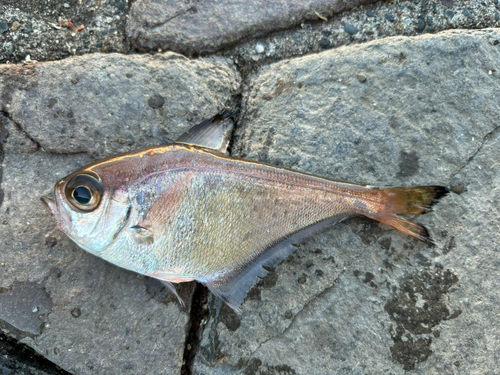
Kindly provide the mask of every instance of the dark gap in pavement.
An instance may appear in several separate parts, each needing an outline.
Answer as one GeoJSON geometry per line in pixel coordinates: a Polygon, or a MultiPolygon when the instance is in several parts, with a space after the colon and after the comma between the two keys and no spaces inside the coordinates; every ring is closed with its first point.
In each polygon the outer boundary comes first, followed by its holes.
{"type": "Polygon", "coordinates": [[[197,283],[192,299],[190,313],[190,325],[185,344],[183,356],[183,363],[181,369],[181,375],[191,375],[192,373],[191,367],[197,352],[201,340],[203,329],[202,322],[207,319],[208,311],[208,288],[199,283],[197,283]]]}
{"type": "MultiPolygon", "coordinates": [[[[199,283],[197,283],[191,302],[190,317],[190,324],[185,343],[183,357],[183,363],[181,369],[181,375],[192,375],[192,365],[195,358],[202,338],[203,330],[202,322],[208,320],[208,288],[199,283]]],[[[234,137],[238,124],[241,113],[242,93],[240,92],[233,100],[233,111],[237,114],[227,150],[230,156],[232,153],[232,148],[234,141],[234,137]]]]}
{"type": "Polygon", "coordinates": [[[2,165],[4,158],[4,154],[2,144],[5,143],[7,136],[7,130],[5,126],[4,125],[4,120],[3,112],[0,112],[0,206],[1,208],[3,202],[4,196],[4,192],[1,186],[3,174],[3,169],[2,165]]]}
{"type": "MultiPolygon", "coordinates": [[[[0,111],[0,115],[6,118],[12,122],[21,133],[22,133],[31,141],[37,146],[37,149],[41,149],[41,146],[38,141],[31,137],[23,128],[19,123],[15,121],[9,113],[4,111],[0,111]]],[[[3,120],[2,122],[2,130],[3,128],[3,120]]],[[[0,154],[0,162],[2,158],[0,154]]],[[[8,133],[7,136],[8,138],[8,133]]],[[[1,145],[0,148],[1,150],[1,145]]],[[[1,183],[1,178],[0,181],[1,183]]]]}
{"type": "Polygon", "coordinates": [[[5,374],[11,373],[22,375],[22,374],[43,375],[71,375],[71,374],[62,369],[52,362],[37,353],[32,349],[26,345],[20,343],[14,339],[0,333],[0,370],[5,374]]]}
{"type": "MultiPolygon", "coordinates": [[[[234,106],[233,104],[234,109],[233,109],[236,116],[230,138],[229,143],[227,148],[227,152],[231,155],[232,155],[232,149],[234,142],[234,138],[238,124],[240,117],[242,114],[242,110],[241,106],[242,100],[242,92],[241,92],[236,96],[234,98],[234,106]]],[[[240,75],[242,74],[239,71],[240,75]]]]}

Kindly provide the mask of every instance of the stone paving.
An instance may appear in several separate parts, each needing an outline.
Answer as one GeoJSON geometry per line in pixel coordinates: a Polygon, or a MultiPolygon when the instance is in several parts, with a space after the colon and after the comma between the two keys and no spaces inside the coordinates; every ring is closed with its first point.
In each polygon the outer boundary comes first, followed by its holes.
{"type": "Polygon", "coordinates": [[[496,311],[500,301],[499,283],[500,127],[500,6],[498,1],[283,1],[275,8],[256,1],[67,1],[57,5],[11,0],[0,6],[0,245],[0,370],[5,374],[405,374],[494,374],[499,365],[500,329],[496,311]],[[239,313],[233,311],[195,282],[178,286],[185,308],[159,282],[118,268],[82,251],[58,230],[39,201],[59,178],[92,161],[127,150],[171,142],[192,126],[229,108],[242,111],[230,146],[231,154],[344,181],[374,185],[443,184],[453,191],[419,221],[429,228],[437,244],[433,248],[368,219],[347,220],[310,239],[251,290],[239,313]],[[41,356],[37,363],[20,354],[27,345],[41,356]]]}

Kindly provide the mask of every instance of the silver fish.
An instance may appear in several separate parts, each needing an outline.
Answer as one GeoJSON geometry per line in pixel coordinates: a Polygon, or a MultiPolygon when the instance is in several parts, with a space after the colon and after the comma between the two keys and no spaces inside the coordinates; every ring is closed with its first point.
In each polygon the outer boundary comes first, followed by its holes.
{"type": "Polygon", "coordinates": [[[54,200],[44,197],[42,201],[62,231],[82,248],[118,266],[171,283],[177,283],[198,280],[235,310],[240,306],[250,288],[268,272],[263,266],[274,266],[296,250],[295,243],[316,230],[355,215],[363,215],[386,224],[429,244],[433,243],[425,227],[401,215],[418,215],[429,211],[432,205],[449,191],[443,186],[424,186],[381,188],[349,184],[266,164],[225,155],[234,119],[226,113],[203,122],[184,134],[173,144],[151,147],[106,158],[86,166],[60,180],[54,187],[54,200]]]}

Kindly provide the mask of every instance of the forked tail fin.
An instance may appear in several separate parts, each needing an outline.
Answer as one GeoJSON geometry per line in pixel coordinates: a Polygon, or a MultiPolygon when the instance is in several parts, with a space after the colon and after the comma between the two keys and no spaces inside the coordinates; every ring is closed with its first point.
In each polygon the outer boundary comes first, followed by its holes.
{"type": "Polygon", "coordinates": [[[381,198],[384,203],[382,210],[373,218],[383,223],[393,227],[404,233],[420,240],[430,245],[434,245],[434,241],[431,238],[426,228],[422,225],[414,221],[399,215],[419,215],[431,211],[431,207],[442,197],[446,195],[449,191],[446,187],[438,186],[414,186],[412,187],[402,187],[381,189],[381,198]]]}

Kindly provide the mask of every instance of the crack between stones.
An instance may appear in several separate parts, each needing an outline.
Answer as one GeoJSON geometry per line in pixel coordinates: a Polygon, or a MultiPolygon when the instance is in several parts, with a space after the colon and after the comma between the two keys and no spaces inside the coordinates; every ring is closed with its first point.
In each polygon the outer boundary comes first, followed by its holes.
{"type": "MultiPolygon", "coordinates": [[[[199,283],[197,283],[192,299],[191,303],[189,325],[184,345],[183,357],[183,361],[180,373],[182,375],[189,375],[193,374],[192,368],[202,337],[204,329],[204,325],[202,325],[202,320],[207,319],[208,311],[205,304],[207,304],[208,288],[199,283]]],[[[241,112],[242,90],[240,90],[234,97],[233,107],[235,112],[239,114],[241,112]]],[[[234,124],[227,150],[230,155],[232,154],[232,149],[235,134],[238,124],[239,117],[237,117],[234,124]]]]}
{"type": "Polygon", "coordinates": [[[70,373],[64,370],[46,358],[37,353],[27,345],[20,343],[16,340],[0,332],[0,353],[1,357],[0,364],[2,369],[5,369],[3,373],[8,373],[23,374],[42,373],[49,375],[71,375],[70,373]]]}
{"type": "Polygon", "coordinates": [[[0,117],[0,207],[2,206],[4,198],[4,192],[2,188],[1,187],[3,176],[3,166],[2,166],[4,158],[4,153],[3,149],[2,144],[4,138],[4,134],[3,133],[5,130],[3,122],[0,117]]]}
{"type": "Polygon", "coordinates": [[[478,148],[466,161],[457,171],[452,174],[451,178],[455,177],[458,174],[472,162],[475,157],[479,154],[487,140],[488,140],[500,129],[500,125],[499,125],[489,132],[483,137],[479,147],[478,148]]]}
{"type": "MultiPolygon", "coordinates": [[[[41,144],[26,131],[22,126],[22,125],[15,121],[9,113],[5,111],[0,110],[0,114],[12,122],[21,133],[25,135],[25,137],[35,144],[37,151],[39,150],[49,154],[58,155],[80,155],[78,154],[90,156],[92,157],[92,153],[86,151],[70,152],[56,152],[46,151],[41,144]]],[[[4,159],[0,156],[0,162],[4,159]]]]}
{"type": "Polygon", "coordinates": [[[206,319],[207,311],[206,307],[208,291],[208,288],[199,283],[198,282],[194,291],[191,303],[189,325],[184,345],[183,357],[183,361],[180,373],[182,375],[190,375],[193,373],[191,368],[197,353],[201,340],[202,332],[202,321],[206,319]]]}
{"type": "Polygon", "coordinates": [[[1,111],[0,113],[5,117],[11,121],[16,127],[19,131],[23,133],[26,137],[36,145],[37,149],[37,150],[42,149],[42,148],[39,142],[32,137],[32,136],[27,133],[19,123],[15,121],[9,113],[5,111],[1,111]]]}
{"type": "Polygon", "coordinates": [[[346,267],[342,271],[333,282],[330,286],[326,288],[319,293],[315,295],[308,299],[301,309],[294,315],[290,323],[281,333],[271,337],[267,339],[260,343],[256,349],[251,352],[248,358],[245,363],[246,366],[253,357],[255,353],[259,351],[261,347],[270,341],[283,336],[287,333],[294,324],[298,316],[302,314],[312,303],[328,293],[335,287],[338,281],[343,275],[345,273],[346,267]]]}
{"type": "Polygon", "coordinates": [[[188,13],[194,6],[195,8],[195,4],[191,4],[191,6],[190,6],[184,10],[180,10],[177,12],[171,17],[162,22],[157,24],[153,26],[152,24],[151,28],[151,32],[152,30],[154,32],[159,31],[159,29],[172,20],[179,17],[184,15],[188,13]]]}
{"type": "Polygon", "coordinates": [[[327,294],[332,291],[346,271],[349,266],[358,259],[360,255],[358,255],[350,259],[344,267],[340,274],[335,278],[332,284],[317,294],[314,295],[306,301],[302,308],[294,315],[290,323],[281,333],[271,337],[267,339],[260,343],[256,349],[251,352],[248,358],[245,363],[245,367],[250,361],[256,352],[258,352],[263,345],[272,340],[283,336],[294,326],[298,316],[308,309],[311,304],[316,301],[320,299],[327,294]]]}

